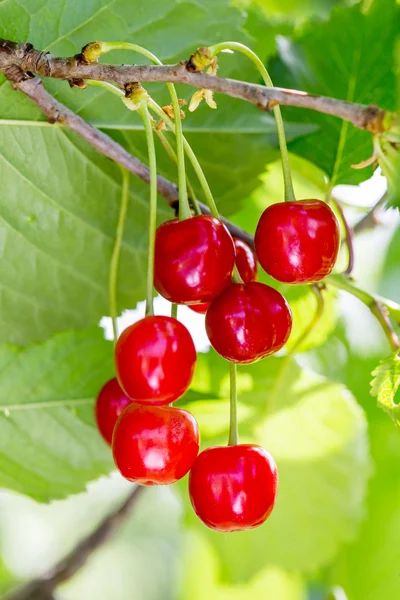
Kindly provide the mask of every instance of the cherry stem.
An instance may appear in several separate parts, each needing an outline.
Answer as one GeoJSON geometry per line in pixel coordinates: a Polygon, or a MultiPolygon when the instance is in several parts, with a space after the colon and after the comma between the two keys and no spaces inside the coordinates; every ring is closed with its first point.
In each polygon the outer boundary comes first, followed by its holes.
{"type": "Polygon", "coordinates": [[[147,104],[143,104],[138,110],[143,122],[147,141],[150,176],[150,195],[149,218],[148,251],[147,283],[146,296],[146,317],[154,314],[153,290],[154,274],[154,259],[155,249],[154,251],[157,214],[157,174],[156,157],[154,141],[153,129],[150,116],[148,109],[147,104]]]}
{"type": "Polygon", "coordinates": [[[317,284],[313,284],[311,289],[316,299],[316,307],[315,312],[312,319],[296,341],[292,347],[289,351],[286,358],[290,357],[299,350],[303,344],[311,334],[315,328],[318,324],[323,314],[325,303],[321,288],[317,284]]]}
{"type": "Polygon", "coordinates": [[[332,199],[344,228],[346,236],[346,243],[348,251],[348,263],[347,267],[343,273],[346,275],[350,275],[352,273],[354,266],[354,261],[355,257],[354,252],[354,233],[352,228],[349,224],[346,217],[341,203],[335,198],[331,195],[331,199],[332,199]]]}
{"type": "Polygon", "coordinates": [[[353,284],[350,278],[340,274],[331,274],[325,279],[326,283],[330,284],[351,294],[356,297],[368,307],[373,315],[377,318],[386,336],[390,346],[393,350],[397,350],[400,346],[400,341],[390,321],[390,317],[394,319],[396,323],[400,324],[400,305],[382,297],[373,295],[359,288],[353,284]]]}
{"type": "MultiPolygon", "coordinates": [[[[199,162],[192,149],[184,136],[183,141],[184,149],[188,158],[191,163],[201,186],[206,202],[211,214],[217,218],[219,218],[219,213],[209,185],[199,162]]],[[[148,104],[150,109],[161,119],[166,123],[173,133],[175,133],[175,125],[173,120],[168,117],[161,108],[154,100],[150,98],[148,104]]]]}
{"type": "Polygon", "coordinates": [[[236,264],[235,264],[232,275],[232,279],[233,283],[242,284],[243,284],[243,281],[241,277],[237,267],[236,264]]]}
{"type": "MultiPolygon", "coordinates": [[[[175,151],[172,146],[163,132],[157,129],[154,129],[155,132],[171,160],[177,165],[177,155],[175,151]]],[[[196,215],[201,215],[202,213],[200,208],[193,188],[188,177],[186,177],[187,188],[190,202],[196,215]]]]}
{"type": "Polygon", "coordinates": [[[118,270],[121,248],[123,237],[126,219],[129,197],[129,173],[125,168],[121,167],[122,177],[122,188],[120,210],[118,219],[114,245],[110,264],[109,277],[109,306],[112,323],[114,339],[114,343],[116,343],[118,336],[118,330],[117,319],[118,315],[117,300],[117,288],[118,270]]]}
{"type": "Polygon", "coordinates": [[[171,306],[171,317],[177,319],[178,317],[178,304],[174,303],[172,303],[171,306]]]}
{"type": "MultiPolygon", "coordinates": [[[[213,197],[212,193],[200,164],[191,147],[184,136],[183,139],[183,143],[186,154],[196,174],[203,192],[206,202],[211,214],[217,218],[219,218],[219,213],[213,197]]],[[[162,120],[166,123],[173,133],[175,133],[175,125],[173,120],[169,118],[159,105],[151,98],[149,97],[147,101],[148,107],[162,120]]],[[[116,86],[107,82],[92,80],[86,80],[86,84],[89,85],[103,88],[117,96],[121,99],[125,98],[124,93],[116,86]]]]}
{"type": "MultiPolygon", "coordinates": [[[[166,83],[170,95],[174,113],[175,132],[176,136],[178,179],[179,203],[179,220],[191,217],[191,213],[188,200],[186,180],[185,157],[183,142],[182,122],[179,102],[175,87],[172,83],[166,83]]],[[[136,44],[124,42],[101,42],[102,54],[115,50],[126,50],[133,51],[147,58],[153,63],[161,66],[163,63],[152,53],[146,49],[136,44]]]]}
{"type": "MultiPolygon", "coordinates": [[[[279,142],[285,191],[285,201],[292,201],[296,200],[294,192],[288,153],[283,121],[281,111],[279,105],[273,107],[279,142]]],[[[248,47],[238,42],[223,42],[213,45],[208,48],[211,54],[211,58],[215,56],[220,52],[226,50],[238,51],[247,56],[253,63],[261,75],[266,86],[269,87],[274,87],[268,72],[265,66],[259,57],[248,47]]]]}
{"type": "Polygon", "coordinates": [[[239,442],[238,427],[237,404],[237,367],[236,363],[230,362],[230,423],[228,445],[237,445],[239,442]]]}

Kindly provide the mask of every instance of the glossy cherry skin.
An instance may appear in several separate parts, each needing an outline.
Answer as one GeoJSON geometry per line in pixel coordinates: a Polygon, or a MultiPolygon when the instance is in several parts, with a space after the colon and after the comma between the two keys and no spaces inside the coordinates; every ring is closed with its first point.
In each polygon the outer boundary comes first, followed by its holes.
{"type": "Polygon", "coordinates": [[[210,301],[221,293],[230,284],[235,258],[235,251],[232,238],[224,225],[213,216],[203,215],[179,221],[175,219],[167,222],[158,227],[156,234],[155,249],[155,277],[154,281],[157,291],[169,301],[182,304],[193,304],[210,301]]]}
{"type": "Polygon", "coordinates": [[[256,281],[257,277],[257,260],[255,255],[253,251],[248,244],[238,238],[234,238],[234,242],[236,254],[236,265],[238,269],[239,274],[241,278],[244,283],[248,283],[252,281],[256,281]]]}
{"type": "Polygon", "coordinates": [[[262,214],[255,233],[255,247],[258,260],[267,274],[281,282],[296,284],[317,282],[323,279],[332,271],[338,255],[340,244],[340,231],[337,219],[331,208],[326,203],[319,200],[303,200],[292,202],[283,202],[271,205],[262,214]]]}
{"type": "Polygon", "coordinates": [[[271,513],[274,506],[277,492],[278,474],[276,463],[270,454],[260,446],[243,444],[226,447],[212,447],[199,454],[192,467],[189,479],[189,492],[192,505],[196,513],[203,523],[212,529],[222,532],[241,531],[259,526],[266,520],[271,513]]]}
{"type": "Polygon", "coordinates": [[[95,415],[97,426],[102,436],[107,443],[111,445],[113,431],[117,420],[119,416],[126,407],[132,401],[124,392],[120,386],[116,378],[112,378],[104,384],[97,397],[95,407],[95,415]]]}
{"type": "Polygon", "coordinates": [[[203,303],[192,305],[190,305],[189,308],[195,312],[199,313],[200,314],[206,314],[206,313],[208,309],[211,304],[211,302],[205,302],[207,303],[203,303]]]}
{"type": "MultiPolygon", "coordinates": [[[[235,262],[240,276],[244,283],[248,283],[248,282],[257,280],[257,261],[254,253],[250,246],[238,238],[233,238],[235,248],[236,256],[235,262]]],[[[211,302],[208,302],[189,306],[195,312],[202,314],[205,314],[210,306],[211,302]]]]}
{"type": "Polygon", "coordinates": [[[164,485],[173,483],[182,478],[190,469],[197,456],[199,449],[199,434],[197,422],[191,413],[185,410],[172,407],[146,406],[133,404],[126,408],[120,416],[115,427],[112,443],[113,456],[116,465],[121,474],[127,479],[141,485],[164,485]]]}
{"type": "Polygon", "coordinates": [[[292,317],[290,307],[282,294],[273,288],[258,282],[251,282],[247,284],[233,284],[222,293],[211,305],[207,312],[205,321],[207,333],[211,344],[218,353],[228,360],[238,363],[252,363],[281,349],[288,339],[292,325],[292,317]]]}
{"type": "Polygon", "coordinates": [[[172,317],[164,316],[148,316],[132,325],[123,331],[117,342],[115,350],[115,363],[118,380],[125,393],[136,402],[143,404],[161,405],[170,403],[182,396],[190,385],[193,375],[196,358],[196,351],[190,334],[184,325],[172,317]]]}

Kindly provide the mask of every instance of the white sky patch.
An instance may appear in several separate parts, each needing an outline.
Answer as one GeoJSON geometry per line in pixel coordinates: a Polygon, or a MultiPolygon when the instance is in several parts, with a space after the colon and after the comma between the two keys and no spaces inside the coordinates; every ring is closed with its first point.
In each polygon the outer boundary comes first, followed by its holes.
{"type": "MultiPolygon", "coordinates": [[[[185,306],[181,305],[178,308],[178,318],[187,328],[191,334],[197,351],[200,352],[208,352],[210,345],[205,329],[205,316],[195,312],[185,306]]],[[[145,316],[145,301],[138,303],[136,309],[124,311],[118,319],[118,329],[120,333],[127,327],[145,316]]],[[[169,316],[171,313],[171,303],[160,296],[154,298],[154,307],[156,315],[164,315],[169,316]]],[[[100,325],[104,330],[106,339],[113,340],[112,322],[110,317],[101,317],[100,325]]]]}

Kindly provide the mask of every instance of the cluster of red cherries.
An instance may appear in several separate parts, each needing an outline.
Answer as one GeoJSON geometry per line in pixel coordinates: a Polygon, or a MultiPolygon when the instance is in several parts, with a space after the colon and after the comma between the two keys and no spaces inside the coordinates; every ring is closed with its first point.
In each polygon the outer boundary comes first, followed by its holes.
{"type": "MultiPolygon", "coordinates": [[[[174,483],[189,473],[189,494],[195,512],[206,525],[218,531],[236,531],[256,527],[265,521],[273,509],[277,488],[277,467],[271,455],[259,445],[243,444],[208,448],[199,454],[199,431],[195,418],[186,410],[170,406],[190,387],[196,360],[196,351],[188,330],[175,318],[164,316],[147,316],[124,330],[116,342],[115,359],[117,377],[107,382],[97,397],[96,417],[99,430],[106,441],[111,445],[116,466],[125,478],[140,485],[161,485],[174,483]]],[[[222,222],[215,217],[203,215],[182,220],[172,219],[157,228],[155,245],[154,284],[158,292],[171,302],[190,306],[194,310],[205,313],[206,330],[212,347],[226,359],[239,364],[255,362],[280,350],[288,340],[292,325],[291,310],[283,295],[274,288],[256,281],[257,262],[252,249],[240,240],[234,240],[222,222]],[[231,282],[236,263],[242,283],[231,282]]],[[[258,261],[267,274],[279,281],[292,284],[316,283],[332,272],[339,251],[340,237],[337,219],[329,206],[318,199],[273,204],[262,213],[255,235],[255,250],[258,261]]]]}

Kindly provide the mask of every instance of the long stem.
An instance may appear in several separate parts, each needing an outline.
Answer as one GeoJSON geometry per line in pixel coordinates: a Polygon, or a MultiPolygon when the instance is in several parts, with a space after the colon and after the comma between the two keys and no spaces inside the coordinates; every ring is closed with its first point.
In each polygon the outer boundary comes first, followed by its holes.
{"type": "MultiPolygon", "coordinates": [[[[155,129],[154,130],[156,134],[171,160],[177,165],[177,155],[175,151],[170,143],[167,138],[161,130],[155,129]]],[[[187,188],[190,201],[193,207],[194,211],[196,215],[201,215],[202,213],[200,208],[192,185],[188,177],[186,177],[187,188]]]]}
{"type": "Polygon", "coordinates": [[[146,136],[148,151],[150,175],[150,195],[149,218],[148,249],[147,283],[146,296],[146,316],[154,314],[153,292],[154,270],[154,252],[157,211],[157,174],[156,157],[152,124],[149,112],[146,104],[143,104],[138,111],[143,121],[146,136]]]}
{"type": "Polygon", "coordinates": [[[110,264],[109,277],[109,304],[114,336],[114,341],[115,343],[118,337],[117,315],[118,317],[117,300],[117,285],[119,261],[123,236],[127,212],[129,196],[129,172],[125,169],[121,167],[122,175],[122,188],[120,209],[116,232],[115,241],[110,264]]]}
{"type": "MultiPolygon", "coordinates": [[[[200,164],[191,147],[184,136],[183,139],[183,143],[186,154],[196,174],[203,191],[206,202],[212,215],[219,218],[219,214],[212,193],[200,164]]],[[[150,109],[161,119],[165,121],[169,128],[175,133],[175,126],[174,121],[167,116],[159,105],[152,99],[150,99],[148,104],[150,109]]]]}
{"type": "Polygon", "coordinates": [[[239,443],[238,428],[237,403],[237,366],[234,362],[230,362],[230,425],[229,434],[228,445],[236,445],[239,443]]]}
{"type": "MultiPolygon", "coordinates": [[[[172,83],[166,83],[171,98],[174,114],[177,154],[178,179],[179,201],[179,218],[182,220],[191,216],[187,192],[185,164],[185,156],[183,144],[183,136],[179,102],[175,87],[172,83]]],[[[146,49],[136,44],[130,43],[122,43],[118,42],[114,43],[106,42],[102,42],[102,54],[114,50],[126,50],[133,51],[144,56],[157,65],[162,65],[162,62],[152,53],[146,49]]]]}
{"type": "MultiPolygon", "coordinates": [[[[206,178],[199,162],[191,147],[184,136],[183,138],[183,143],[186,154],[189,159],[196,174],[203,191],[206,202],[211,214],[219,219],[219,213],[206,178]]],[[[150,97],[148,100],[148,107],[161,119],[166,123],[173,133],[175,133],[175,125],[173,120],[169,118],[159,105],[150,97]]],[[[103,88],[124,100],[124,93],[117,87],[106,82],[94,80],[86,80],[87,85],[103,88]]]]}
{"type": "Polygon", "coordinates": [[[368,307],[373,315],[377,318],[385,334],[392,349],[398,349],[400,346],[400,342],[396,333],[388,317],[392,318],[398,323],[400,323],[400,305],[379,296],[375,296],[355,286],[348,277],[338,274],[332,274],[325,279],[326,283],[330,284],[351,294],[356,297],[368,307]]]}
{"type": "Polygon", "coordinates": [[[315,283],[312,287],[312,291],[316,299],[317,305],[312,319],[306,328],[301,334],[292,347],[289,351],[285,359],[286,360],[291,356],[296,353],[309,336],[313,331],[318,324],[323,314],[325,304],[323,295],[321,290],[315,283]]]}
{"type": "MultiPolygon", "coordinates": [[[[286,201],[294,201],[295,197],[292,180],[283,121],[279,105],[275,105],[273,109],[276,122],[278,137],[280,149],[286,201]]],[[[224,50],[236,50],[247,56],[253,63],[261,75],[267,87],[273,87],[273,83],[265,66],[258,56],[249,48],[241,43],[233,42],[222,42],[209,47],[211,53],[211,57],[215,56],[220,52],[224,50]]]]}
{"type": "Polygon", "coordinates": [[[353,272],[355,256],[354,251],[354,233],[352,228],[348,222],[341,203],[335,198],[332,195],[331,198],[336,208],[343,225],[345,231],[346,237],[346,243],[348,251],[348,263],[347,267],[344,272],[345,275],[349,275],[353,272]]]}

